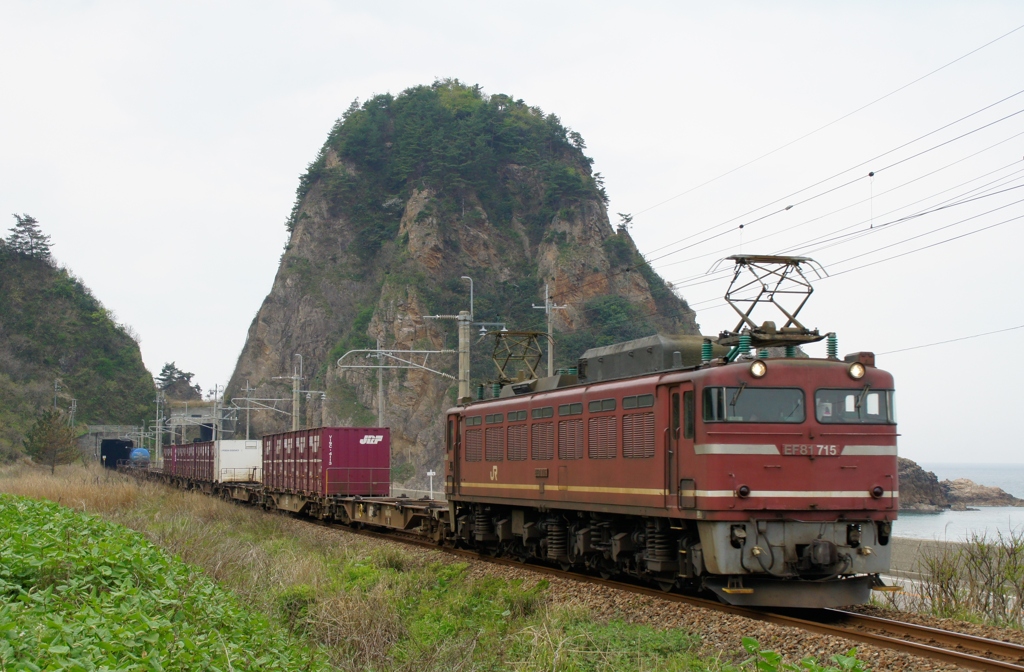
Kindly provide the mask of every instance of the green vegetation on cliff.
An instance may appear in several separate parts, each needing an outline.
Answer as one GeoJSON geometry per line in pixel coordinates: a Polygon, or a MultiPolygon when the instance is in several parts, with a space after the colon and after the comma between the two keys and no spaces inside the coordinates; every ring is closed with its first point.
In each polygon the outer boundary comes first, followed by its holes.
{"type": "Polygon", "coordinates": [[[302,199],[316,183],[322,182],[332,210],[345,212],[361,238],[360,254],[371,257],[382,245],[396,236],[404,202],[414,189],[427,189],[465,211],[465,196],[472,194],[479,200],[491,221],[499,227],[508,223],[522,204],[501,174],[512,165],[525,168],[545,185],[525,222],[533,243],[537,242],[558,210],[576,198],[606,198],[598,177],[590,173],[591,160],[581,153],[585,146],[581,136],[563,126],[558,117],[503,94],[485,96],[479,86],[466,86],[453,79],[408,89],[397,96],[379,94],[359,106],[355,101],[334,127],[320,153],[301,180],[289,227],[295,227],[302,199]],[[333,150],[343,163],[329,166],[328,150],[333,150]]]}
{"type": "Polygon", "coordinates": [[[81,282],[66,269],[54,267],[48,255],[26,253],[11,245],[0,246],[0,459],[20,453],[27,432],[39,412],[54,405],[54,382],[60,383],[57,405],[66,409],[72,398],[77,400],[76,423],[133,424],[148,416],[154,389],[152,379],[143,365],[138,345],[125,326],[116,324],[111,315],[81,282]]]}

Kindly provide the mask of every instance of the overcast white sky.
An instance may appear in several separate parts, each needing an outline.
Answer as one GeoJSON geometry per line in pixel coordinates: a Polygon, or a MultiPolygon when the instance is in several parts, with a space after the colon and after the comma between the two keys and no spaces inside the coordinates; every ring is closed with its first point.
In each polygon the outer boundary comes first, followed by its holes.
{"type": "MultiPolygon", "coordinates": [[[[736,322],[720,301],[726,282],[687,285],[717,259],[737,252],[774,253],[823,237],[878,227],[880,231],[824,249],[798,246],[836,276],[820,283],[804,314],[810,326],[839,332],[841,354],[864,349],[885,352],[1024,324],[1019,293],[1024,284],[1024,219],[998,223],[1024,215],[1024,188],[990,194],[1024,184],[1023,113],[958,140],[952,138],[1024,109],[1024,93],[876,161],[871,159],[1024,89],[1024,30],[1018,31],[799,142],[680,197],[664,202],[868,104],[1024,24],[1024,5],[1012,2],[822,3],[624,3],[590,2],[447,3],[239,2],[231,3],[6,2],[0,7],[0,213],[30,213],[52,234],[55,256],[84,280],[118,319],[139,331],[145,364],[154,371],[173,359],[205,388],[227,382],[251,321],[275,276],[297,180],[351,100],[452,76],[550,110],[583,135],[611,196],[610,211],[635,213],[633,236],[664,277],[681,285],[705,333],[714,334],[736,322]],[[963,194],[985,198],[892,226],[878,226],[963,194]],[[837,273],[993,225],[990,229],[843,275],[837,273]],[[750,225],[736,227],[812,196],[818,197],[750,225]],[[666,249],[658,248],[728,221],[724,226],[666,249]],[[788,195],[855,166],[841,177],[793,196],[788,195]],[[723,236],[675,253],[717,232],[723,236]]],[[[880,356],[878,364],[897,375],[902,455],[924,462],[1024,462],[1018,425],[1023,329],[967,341],[880,356]]]]}

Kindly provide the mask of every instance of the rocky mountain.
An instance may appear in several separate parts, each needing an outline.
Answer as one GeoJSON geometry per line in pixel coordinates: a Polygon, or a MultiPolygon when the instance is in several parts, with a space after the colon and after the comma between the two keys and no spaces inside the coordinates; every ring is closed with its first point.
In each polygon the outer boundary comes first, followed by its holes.
{"type": "Polygon", "coordinates": [[[899,482],[900,508],[904,510],[935,512],[945,509],[960,509],[975,506],[1024,506],[1024,500],[1019,499],[997,487],[979,485],[968,479],[944,480],[940,482],[934,472],[926,471],[913,461],[905,458],[899,458],[899,482]]]}
{"type": "MultiPolygon", "coordinates": [[[[247,381],[256,397],[290,399],[290,381],[272,378],[291,375],[303,355],[303,424],[376,424],[378,389],[376,370],[339,368],[336,360],[350,350],[382,346],[402,350],[437,350],[457,348],[455,321],[424,319],[426,315],[453,315],[470,308],[471,277],[475,321],[503,324],[514,330],[546,330],[544,300],[546,284],[559,309],[552,312],[557,366],[571,366],[586,348],[659,332],[698,334],[694,313],[640,257],[625,227],[612,229],[601,176],[593,172],[583,139],[554,116],[506,95],[485,95],[480,88],[448,80],[354,103],[335,125],[301,182],[288,224],[291,234],[271,290],[252,323],[228,389],[228,397],[241,397],[247,381]]],[[[395,463],[421,483],[427,468],[440,466],[443,410],[456,399],[454,381],[421,369],[390,369],[384,372],[384,424],[392,428],[395,463]]],[[[473,343],[473,387],[494,377],[487,338],[473,343]]],[[[280,430],[288,426],[287,415],[266,411],[253,415],[256,432],[280,430]]],[[[454,375],[454,355],[430,355],[428,367],[454,375]]],[[[375,361],[359,355],[345,362],[364,365],[375,361]]]]}
{"type": "Polygon", "coordinates": [[[75,419],[78,424],[136,424],[150,415],[154,389],[153,379],[143,365],[139,347],[127,327],[117,324],[111,315],[83,284],[66,269],[56,267],[46,251],[33,250],[24,245],[0,245],[0,460],[20,454],[25,435],[40,411],[57,406],[66,411],[74,398],[77,405],[75,419]]]}

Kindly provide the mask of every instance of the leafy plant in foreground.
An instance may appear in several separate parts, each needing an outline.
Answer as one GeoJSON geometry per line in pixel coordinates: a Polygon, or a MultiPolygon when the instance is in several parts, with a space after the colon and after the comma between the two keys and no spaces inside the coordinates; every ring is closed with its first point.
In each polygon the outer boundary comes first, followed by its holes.
{"type": "Polygon", "coordinates": [[[846,655],[837,654],[830,657],[835,666],[824,666],[819,664],[815,658],[809,657],[802,659],[798,665],[785,663],[781,654],[777,652],[763,650],[757,640],[749,637],[744,637],[741,642],[745,650],[753,656],[742,664],[739,668],[725,668],[728,670],[737,672],[744,669],[753,669],[759,672],[859,672],[867,672],[867,668],[856,657],[856,648],[851,649],[846,655]]]}
{"type": "Polygon", "coordinates": [[[259,616],[243,608],[236,599],[199,571],[172,558],[139,535],[120,526],[46,502],[0,494],[0,650],[0,669],[49,670],[319,670],[321,666],[313,653],[259,616]]]}

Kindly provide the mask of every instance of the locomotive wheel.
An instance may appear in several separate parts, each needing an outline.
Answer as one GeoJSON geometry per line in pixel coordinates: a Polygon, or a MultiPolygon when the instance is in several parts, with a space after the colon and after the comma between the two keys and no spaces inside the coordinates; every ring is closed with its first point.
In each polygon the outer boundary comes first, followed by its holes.
{"type": "Polygon", "coordinates": [[[671,592],[675,586],[675,581],[658,580],[657,583],[660,589],[665,592],[671,592]]]}

